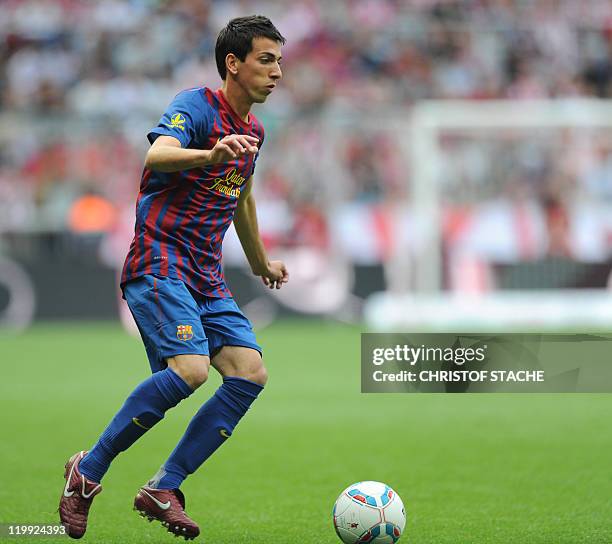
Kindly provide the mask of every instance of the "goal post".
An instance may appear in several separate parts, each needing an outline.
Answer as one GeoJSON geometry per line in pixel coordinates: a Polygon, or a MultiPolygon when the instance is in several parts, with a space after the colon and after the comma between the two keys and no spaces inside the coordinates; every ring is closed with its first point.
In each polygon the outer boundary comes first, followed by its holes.
{"type": "MultiPolygon", "coordinates": [[[[542,244],[563,244],[557,238],[588,238],[588,230],[606,229],[605,216],[612,216],[612,199],[601,199],[597,190],[612,194],[612,101],[592,99],[561,99],[529,101],[421,101],[412,109],[404,153],[410,164],[411,210],[422,228],[419,233],[422,239],[411,270],[395,270],[394,275],[413,274],[413,291],[375,294],[366,304],[366,321],[372,327],[389,326],[457,327],[470,322],[474,327],[499,328],[509,324],[518,328],[534,324],[540,327],[605,327],[612,324],[612,298],[600,281],[595,285],[569,285],[555,287],[560,271],[570,275],[572,263],[586,267],[589,262],[599,262],[603,268],[612,258],[612,219],[609,223],[610,246],[590,253],[582,247],[576,252],[569,248],[566,256],[557,246],[546,255],[538,253],[542,244]],[[467,288],[450,280],[463,266],[465,275],[495,275],[497,268],[512,269],[506,276],[525,277],[525,270],[538,274],[537,280],[509,288],[498,281],[481,281],[481,289],[467,288]],[[497,226],[513,214],[518,215],[514,246],[524,244],[523,254],[497,251],[492,231],[509,232],[497,226]],[[482,224],[472,228],[470,243],[473,259],[462,259],[461,242],[449,241],[445,228],[454,221],[482,224]],[[563,226],[572,219],[564,208],[580,207],[578,226],[563,226]],[[590,185],[588,168],[598,168],[601,162],[597,180],[600,187],[595,191],[590,185]],[[589,224],[585,218],[593,214],[603,218],[599,225],[589,224]],[[513,165],[513,153],[517,154],[527,166],[513,165]],[[526,195],[509,198],[507,193],[526,191],[526,195]],[[581,232],[560,233],[565,228],[581,232]],[[541,174],[537,168],[553,172],[541,174]],[[546,261],[546,267],[533,265],[546,261]]],[[[391,259],[387,266],[403,266],[405,259],[391,259]]]]}

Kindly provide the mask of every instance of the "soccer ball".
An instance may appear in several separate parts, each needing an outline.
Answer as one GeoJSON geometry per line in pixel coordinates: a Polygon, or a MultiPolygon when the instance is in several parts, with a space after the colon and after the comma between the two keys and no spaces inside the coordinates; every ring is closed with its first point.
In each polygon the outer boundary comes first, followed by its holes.
{"type": "Polygon", "coordinates": [[[343,491],[336,501],[333,511],[333,521],[336,532],[344,544],[357,544],[374,543],[379,544],[394,543],[398,541],[405,527],[406,519],[403,503],[395,491],[383,483],[372,481],[366,481],[353,484],[343,491]]]}

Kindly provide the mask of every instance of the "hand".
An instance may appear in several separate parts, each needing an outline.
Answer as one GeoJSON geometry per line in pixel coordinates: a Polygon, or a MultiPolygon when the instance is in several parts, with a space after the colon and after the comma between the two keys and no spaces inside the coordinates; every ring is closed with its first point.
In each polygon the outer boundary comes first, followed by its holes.
{"type": "Polygon", "coordinates": [[[271,289],[280,289],[283,284],[288,282],[289,275],[285,265],[282,261],[270,261],[267,265],[267,269],[261,272],[257,271],[254,271],[255,274],[261,276],[263,283],[271,289]]]}
{"type": "Polygon", "coordinates": [[[257,144],[259,140],[253,136],[236,134],[232,134],[224,137],[218,141],[210,152],[209,161],[210,164],[225,163],[247,154],[255,155],[258,151],[257,144]]]}

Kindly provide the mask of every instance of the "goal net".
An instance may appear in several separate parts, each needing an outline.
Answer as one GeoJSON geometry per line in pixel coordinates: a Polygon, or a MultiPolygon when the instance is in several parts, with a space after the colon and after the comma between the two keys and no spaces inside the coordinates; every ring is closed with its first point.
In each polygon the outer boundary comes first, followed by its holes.
{"type": "Polygon", "coordinates": [[[526,102],[504,101],[471,102],[457,101],[428,101],[418,104],[412,112],[405,152],[410,161],[410,195],[407,209],[413,220],[413,232],[398,241],[392,258],[387,263],[388,291],[371,296],[366,305],[366,320],[372,328],[484,329],[488,330],[566,328],[598,329],[612,326],[612,294],[609,289],[612,260],[612,102],[593,100],[558,100],[526,102]]]}

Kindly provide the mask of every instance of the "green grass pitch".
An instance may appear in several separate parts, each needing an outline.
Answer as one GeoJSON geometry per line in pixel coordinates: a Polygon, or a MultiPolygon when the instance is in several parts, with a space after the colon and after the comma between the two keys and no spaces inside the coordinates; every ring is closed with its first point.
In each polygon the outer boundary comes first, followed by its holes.
{"type": "MultiPolygon", "coordinates": [[[[220,544],[331,544],[339,542],[331,525],[331,509],[337,495],[347,484],[366,479],[381,480],[395,488],[405,502],[408,520],[402,543],[612,543],[612,395],[497,395],[364,395],[359,392],[359,329],[324,322],[290,321],[280,323],[258,333],[271,378],[266,390],[229,442],[183,485],[189,514],[202,525],[199,541],[220,544]]],[[[64,462],[74,451],[90,447],[131,389],[149,373],[141,342],[124,334],[118,325],[65,324],[38,326],[22,336],[0,336],[2,439],[1,454],[0,523],[55,523],[64,462]]],[[[104,491],[93,504],[86,542],[107,543],[176,542],[159,524],[148,524],[131,510],[135,490],[153,474],[171,451],[194,412],[220,382],[214,375],[206,386],[165,416],[165,420],[117,459],[104,480],[104,491]]],[[[58,542],[49,538],[17,538],[15,542],[58,542]]]]}

